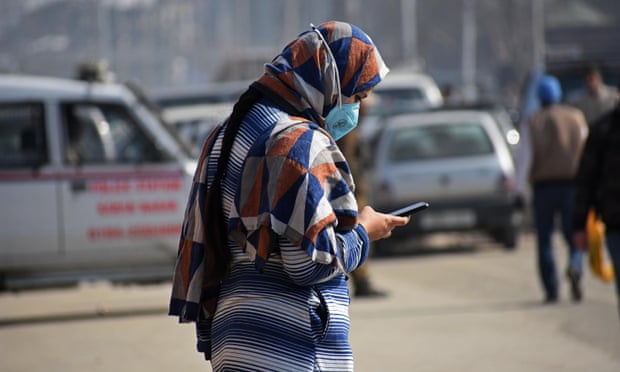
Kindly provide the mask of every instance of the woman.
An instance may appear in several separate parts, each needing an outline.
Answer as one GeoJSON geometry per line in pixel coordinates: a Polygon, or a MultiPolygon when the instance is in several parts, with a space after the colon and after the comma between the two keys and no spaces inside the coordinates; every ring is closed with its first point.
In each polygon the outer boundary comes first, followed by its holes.
{"type": "Polygon", "coordinates": [[[288,371],[347,371],[353,369],[352,353],[348,341],[349,318],[348,313],[349,297],[346,274],[361,265],[367,257],[369,242],[389,236],[393,228],[407,223],[409,218],[380,214],[367,205],[360,214],[353,194],[354,186],[347,163],[334,141],[355,127],[360,102],[388,71],[377,49],[365,33],[353,25],[332,21],[306,31],[288,45],[266,68],[265,74],[241,96],[229,118],[211,134],[204,146],[191,191],[182,232],[169,314],[179,316],[182,322],[197,322],[198,350],[204,353],[215,371],[233,370],[288,371]]]}

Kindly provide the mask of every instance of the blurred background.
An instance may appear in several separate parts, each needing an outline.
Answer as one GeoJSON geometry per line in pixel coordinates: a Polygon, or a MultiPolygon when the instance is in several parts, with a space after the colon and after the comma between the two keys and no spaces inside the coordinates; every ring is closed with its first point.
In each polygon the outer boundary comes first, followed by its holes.
{"type": "Polygon", "coordinates": [[[261,0],[4,0],[0,5],[0,72],[38,74],[72,78],[77,62],[104,60],[119,81],[135,80],[148,89],[197,85],[215,81],[253,79],[261,73],[263,64],[271,59],[285,43],[307,28],[310,21],[316,24],[332,19],[349,21],[359,26],[371,35],[391,67],[410,66],[426,71],[443,87],[448,86],[468,100],[491,98],[507,105],[517,105],[521,87],[533,69],[561,63],[591,61],[613,65],[620,64],[617,42],[620,38],[620,4],[613,0],[459,0],[385,0],[380,2],[369,0],[261,0]]]}
{"type": "MultiPolygon", "coordinates": [[[[338,19],[358,25],[372,37],[392,71],[376,89],[359,125],[356,153],[365,177],[367,199],[380,210],[389,210],[417,200],[429,200],[432,206],[374,249],[370,272],[378,288],[389,288],[390,296],[374,301],[354,298],[351,308],[353,327],[350,339],[356,352],[356,370],[429,371],[620,371],[617,303],[612,285],[587,274],[585,278],[586,298],[579,307],[565,299],[556,307],[542,306],[535,263],[536,243],[530,227],[528,208],[516,186],[523,120],[537,108],[536,81],[545,72],[559,77],[567,104],[584,91],[583,74],[590,65],[597,64],[607,85],[617,87],[620,79],[620,0],[4,0],[0,1],[0,327],[0,371],[142,371],[196,370],[208,367],[195,350],[193,331],[166,316],[171,279],[185,205],[201,145],[209,131],[229,113],[237,97],[283,47],[312,24],[338,19]]],[[[564,260],[563,241],[556,239],[564,260]]]]}

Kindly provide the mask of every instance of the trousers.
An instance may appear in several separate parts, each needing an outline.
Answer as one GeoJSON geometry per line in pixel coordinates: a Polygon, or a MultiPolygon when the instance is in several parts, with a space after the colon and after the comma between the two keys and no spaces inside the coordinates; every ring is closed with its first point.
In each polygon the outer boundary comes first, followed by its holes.
{"type": "Polygon", "coordinates": [[[569,251],[568,269],[580,277],[582,272],[583,253],[577,249],[572,240],[573,231],[572,220],[572,215],[575,191],[573,184],[568,181],[535,184],[533,188],[533,201],[534,221],[537,238],[537,258],[539,277],[547,297],[558,297],[558,277],[554,254],[553,243],[552,239],[555,228],[556,216],[561,220],[561,232],[569,251]]]}

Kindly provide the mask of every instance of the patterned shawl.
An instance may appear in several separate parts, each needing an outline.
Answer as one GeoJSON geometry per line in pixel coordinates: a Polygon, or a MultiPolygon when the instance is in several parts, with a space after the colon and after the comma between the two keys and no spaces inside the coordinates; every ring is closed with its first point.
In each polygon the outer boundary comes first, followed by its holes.
{"type": "MultiPolygon", "coordinates": [[[[304,119],[283,115],[273,128],[256,141],[245,161],[241,181],[229,222],[229,234],[254,258],[259,270],[273,249],[273,233],[285,236],[293,243],[298,244],[317,262],[338,264],[334,229],[325,229],[329,224],[338,228],[351,228],[356,225],[357,207],[352,191],[353,183],[346,161],[329,135],[318,127],[324,127],[324,116],[338,102],[333,70],[334,65],[315,31],[306,31],[288,45],[266,68],[265,74],[255,83],[264,95],[281,105],[289,112],[293,111],[316,121],[319,126],[304,119]]],[[[210,276],[209,267],[215,264],[205,231],[206,221],[203,205],[208,188],[207,176],[217,160],[209,157],[215,134],[207,140],[196,171],[184,222],[175,271],[169,313],[180,317],[181,322],[209,319],[214,313],[217,300],[217,285],[210,276]]],[[[368,36],[356,26],[341,22],[328,22],[317,27],[327,41],[338,66],[343,96],[350,97],[374,87],[388,71],[378,51],[368,36]]]]}
{"type": "Polygon", "coordinates": [[[276,248],[275,234],[286,237],[292,244],[299,245],[315,262],[339,265],[339,254],[334,230],[324,228],[331,225],[342,231],[351,230],[357,223],[357,204],[353,194],[354,185],[350,170],[342,154],[331,137],[316,125],[299,118],[285,116],[279,120],[273,131],[258,139],[250,151],[244,165],[240,188],[235,198],[235,204],[229,220],[229,233],[238,244],[245,248],[260,270],[269,256],[276,248]]]}

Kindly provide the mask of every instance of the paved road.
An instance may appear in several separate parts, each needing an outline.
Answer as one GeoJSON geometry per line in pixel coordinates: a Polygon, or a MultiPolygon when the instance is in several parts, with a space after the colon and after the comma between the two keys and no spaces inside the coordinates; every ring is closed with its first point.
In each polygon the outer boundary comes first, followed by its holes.
{"type": "MultiPolygon", "coordinates": [[[[620,372],[620,325],[612,286],[601,282],[588,274],[585,278],[586,299],[580,304],[570,303],[565,284],[561,303],[551,306],[541,305],[541,294],[535,274],[533,241],[528,235],[515,252],[506,252],[493,246],[478,245],[476,249],[459,249],[440,254],[413,255],[376,259],[370,264],[373,277],[378,287],[390,289],[390,296],[380,300],[353,299],[351,307],[352,328],[351,339],[356,357],[356,371],[476,371],[513,371],[518,372],[576,371],[620,372]]],[[[61,371],[210,371],[209,367],[195,351],[192,326],[178,325],[175,320],[164,315],[170,283],[147,286],[111,286],[105,283],[84,284],[77,288],[0,294],[0,371],[14,372],[61,371]]],[[[562,249],[556,250],[560,262],[566,262],[562,249]]]]}

